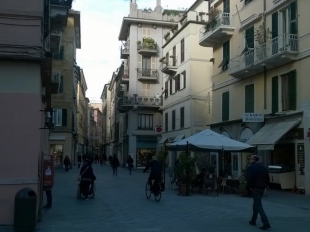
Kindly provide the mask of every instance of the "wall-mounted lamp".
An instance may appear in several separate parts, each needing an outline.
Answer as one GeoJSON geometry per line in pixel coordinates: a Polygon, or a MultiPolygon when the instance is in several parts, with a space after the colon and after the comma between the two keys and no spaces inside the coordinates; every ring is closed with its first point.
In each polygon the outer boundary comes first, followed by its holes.
{"type": "Polygon", "coordinates": [[[309,128],[307,133],[307,137],[310,138],[310,128],[309,128]]]}

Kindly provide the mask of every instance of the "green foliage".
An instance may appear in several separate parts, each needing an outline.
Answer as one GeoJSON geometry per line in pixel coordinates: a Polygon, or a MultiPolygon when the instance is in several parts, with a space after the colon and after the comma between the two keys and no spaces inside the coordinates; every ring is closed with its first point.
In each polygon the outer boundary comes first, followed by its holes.
{"type": "Polygon", "coordinates": [[[175,168],[176,173],[178,181],[184,184],[190,184],[193,180],[195,177],[195,165],[196,159],[189,156],[184,152],[180,154],[179,157],[180,162],[179,163],[175,168]]]}
{"type": "Polygon", "coordinates": [[[256,29],[255,30],[254,34],[255,38],[255,41],[257,41],[259,45],[263,45],[263,44],[267,41],[272,38],[272,33],[268,27],[265,31],[265,24],[263,23],[256,29]],[[265,35],[266,36],[266,40],[265,42],[265,35]]]}
{"type": "Polygon", "coordinates": [[[175,16],[181,16],[179,15],[185,12],[183,11],[175,10],[171,10],[165,9],[162,14],[162,15],[175,16]]]}
{"type": "Polygon", "coordinates": [[[149,44],[154,44],[155,42],[153,38],[149,37],[147,38],[145,38],[143,42],[149,44]]]}
{"type": "Polygon", "coordinates": [[[141,43],[141,41],[139,39],[137,42],[137,45],[140,45],[141,43]]]}
{"type": "Polygon", "coordinates": [[[211,9],[207,14],[209,17],[208,21],[205,27],[205,28],[208,32],[209,30],[214,28],[217,23],[217,16],[222,12],[218,9],[214,8],[215,9],[211,9]]]}

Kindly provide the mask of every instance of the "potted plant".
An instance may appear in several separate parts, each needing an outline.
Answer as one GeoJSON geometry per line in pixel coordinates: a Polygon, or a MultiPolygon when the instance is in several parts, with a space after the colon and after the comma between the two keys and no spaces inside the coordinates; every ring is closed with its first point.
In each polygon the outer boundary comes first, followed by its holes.
{"type": "Polygon", "coordinates": [[[265,31],[265,24],[263,23],[256,29],[255,30],[254,34],[255,40],[259,45],[260,46],[256,47],[256,56],[257,60],[261,60],[265,58],[266,56],[266,49],[270,49],[269,48],[268,46],[264,46],[265,43],[269,41],[272,37],[272,33],[268,27],[265,31]]]}
{"type": "Polygon", "coordinates": [[[211,30],[216,26],[217,22],[217,19],[218,15],[222,12],[218,9],[214,8],[215,9],[211,9],[207,14],[209,17],[209,19],[205,27],[207,31],[211,30]]]}
{"type": "Polygon", "coordinates": [[[153,38],[149,37],[148,37],[144,39],[143,42],[143,47],[151,49],[155,47],[155,42],[153,38]]]}
{"type": "Polygon", "coordinates": [[[137,42],[137,45],[140,45],[141,43],[141,41],[139,39],[137,42]]]}
{"type": "Polygon", "coordinates": [[[179,195],[188,196],[190,191],[190,185],[194,179],[195,175],[195,165],[196,159],[189,156],[184,152],[182,152],[179,156],[179,161],[180,161],[176,167],[175,166],[175,170],[177,178],[177,184],[179,187],[179,195]]]}

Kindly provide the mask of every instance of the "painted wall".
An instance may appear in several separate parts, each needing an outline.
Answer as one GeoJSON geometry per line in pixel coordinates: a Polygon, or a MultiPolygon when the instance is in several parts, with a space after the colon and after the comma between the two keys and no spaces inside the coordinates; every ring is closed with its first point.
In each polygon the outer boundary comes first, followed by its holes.
{"type": "Polygon", "coordinates": [[[3,164],[0,171],[0,192],[2,193],[0,199],[1,210],[0,215],[0,224],[13,224],[14,202],[14,198],[17,191],[25,187],[30,187],[37,192],[38,188],[38,171],[39,157],[41,154],[43,145],[41,135],[44,119],[44,113],[39,110],[43,110],[41,99],[41,70],[39,64],[28,62],[12,62],[0,61],[0,104],[2,108],[0,115],[0,123],[1,127],[0,136],[0,145],[1,163],[3,164]]]}

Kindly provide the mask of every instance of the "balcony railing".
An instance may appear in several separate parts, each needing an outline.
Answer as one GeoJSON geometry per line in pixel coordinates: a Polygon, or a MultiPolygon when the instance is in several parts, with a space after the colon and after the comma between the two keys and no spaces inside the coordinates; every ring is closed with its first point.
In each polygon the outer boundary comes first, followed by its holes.
{"type": "Polygon", "coordinates": [[[127,59],[129,55],[130,49],[130,44],[131,43],[127,42],[124,44],[125,45],[121,47],[121,59],[127,59]]]}
{"type": "Polygon", "coordinates": [[[157,52],[157,45],[156,43],[152,44],[143,42],[140,44],[138,44],[138,53],[142,55],[145,54],[156,54],[157,52]]]}
{"type": "Polygon", "coordinates": [[[158,70],[154,69],[137,69],[138,75],[138,80],[144,79],[145,80],[157,80],[158,76],[158,70]]]}
{"type": "Polygon", "coordinates": [[[235,30],[233,17],[231,17],[229,13],[222,13],[212,20],[206,23],[206,26],[200,29],[200,33],[199,44],[202,46],[212,46],[216,43],[218,43],[222,41],[223,37],[228,37],[232,36],[234,30],[234,28],[235,30]]]}
{"type": "Polygon", "coordinates": [[[294,34],[283,34],[263,44],[255,46],[254,48],[250,48],[242,54],[230,60],[229,69],[230,74],[236,77],[246,77],[251,74],[251,71],[255,73],[261,71],[263,62],[267,66],[276,67],[282,65],[291,61],[297,55],[298,51],[298,44],[299,42],[298,35],[294,34]],[[242,71],[246,70],[247,75],[242,71]],[[286,54],[286,57],[281,55],[286,54]]]}
{"type": "Polygon", "coordinates": [[[68,7],[71,8],[72,6],[72,4],[73,0],[51,0],[51,5],[55,5],[68,7]]]}
{"type": "Polygon", "coordinates": [[[129,106],[133,107],[134,106],[145,106],[158,107],[162,106],[163,102],[162,97],[160,96],[156,97],[142,96],[135,95],[133,96],[126,96],[122,97],[119,101],[119,105],[120,107],[129,106]]]}
{"type": "Polygon", "coordinates": [[[162,72],[166,74],[171,75],[175,74],[177,70],[176,59],[175,61],[168,59],[170,60],[165,59],[162,61],[161,70],[162,72]]]}

